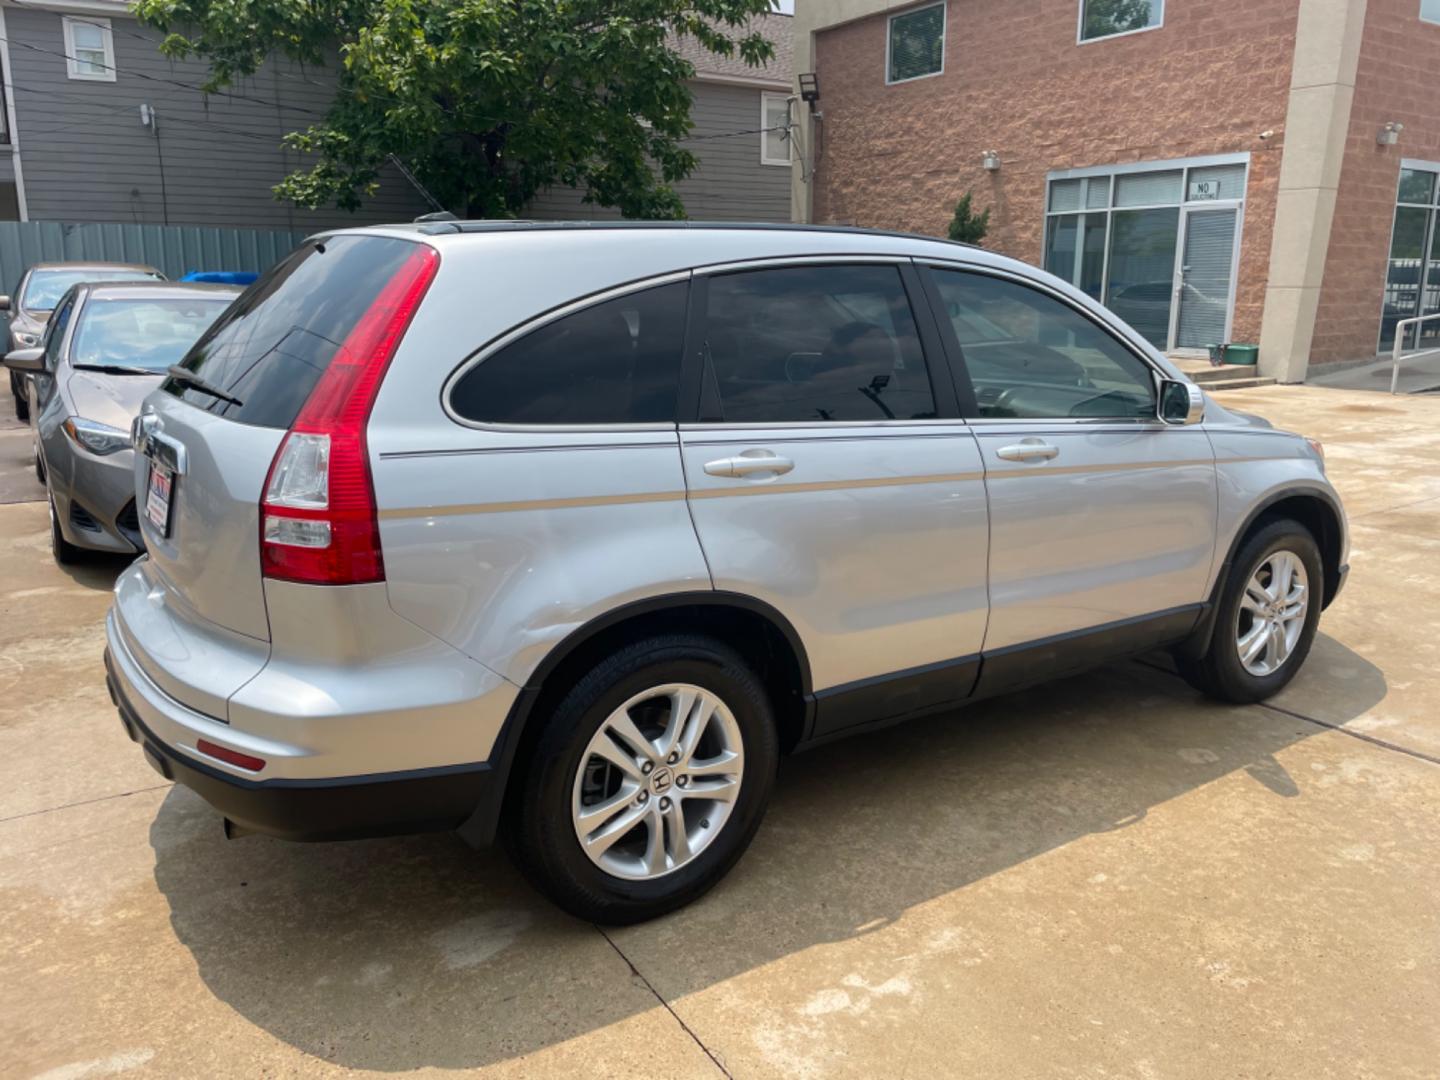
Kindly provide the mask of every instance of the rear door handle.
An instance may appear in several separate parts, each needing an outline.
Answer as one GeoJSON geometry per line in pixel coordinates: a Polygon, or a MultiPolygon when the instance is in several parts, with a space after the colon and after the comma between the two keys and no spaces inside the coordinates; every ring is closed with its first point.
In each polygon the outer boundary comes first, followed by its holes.
{"type": "Polygon", "coordinates": [[[703,467],[707,475],[726,477],[742,477],[760,474],[780,475],[790,472],[794,467],[793,461],[762,449],[745,450],[741,455],[716,460],[705,463],[703,467]]]}
{"type": "Polygon", "coordinates": [[[1054,459],[1059,453],[1058,448],[1037,438],[1025,438],[1020,443],[1000,448],[997,452],[998,457],[1011,461],[1041,461],[1054,459]]]}

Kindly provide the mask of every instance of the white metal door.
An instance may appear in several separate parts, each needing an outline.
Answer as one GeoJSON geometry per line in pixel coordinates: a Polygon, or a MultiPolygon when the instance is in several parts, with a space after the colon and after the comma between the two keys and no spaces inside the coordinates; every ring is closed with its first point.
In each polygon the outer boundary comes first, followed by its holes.
{"type": "Polygon", "coordinates": [[[1228,343],[1231,326],[1239,249],[1238,242],[1239,207],[1235,206],[1217,207],[1183,207],[1181,218],[1181,233],[1170,337],[1170,351],[1184,353],[1204,353],[1210,345],[1228,343]]]}

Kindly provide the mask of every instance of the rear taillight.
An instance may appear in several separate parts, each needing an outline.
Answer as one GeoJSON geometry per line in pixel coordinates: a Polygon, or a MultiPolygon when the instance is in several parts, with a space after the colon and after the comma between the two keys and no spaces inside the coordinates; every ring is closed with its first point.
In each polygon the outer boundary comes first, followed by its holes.
{"type": "Polygon", "coordinates": [[[384,580],[375,497],[368,461],[366,427],[380,385],[395,350],[438,268],[437,252],[418,244],[347,336],[306,401],[271,464],[261,505],[261,564],[266,577],[313,584],[361,584],[384,580]]]}

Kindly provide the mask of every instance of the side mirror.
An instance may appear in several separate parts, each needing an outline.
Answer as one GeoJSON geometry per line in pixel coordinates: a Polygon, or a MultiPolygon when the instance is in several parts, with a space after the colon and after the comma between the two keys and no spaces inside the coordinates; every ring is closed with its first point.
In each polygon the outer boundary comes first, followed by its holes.
{"type": "Polygon", "coordinates": [[[1204,419],[1205,409],[1205,400],[1203,392],[1199,387],[1191,383],[1174,380],[1163,380],[1160,387],[1159,404],[1159,418],[1167,424],[1180,425],[1187,425],[1199,423],[1204,419]]]}
{"type": "Polygon", "coordinates": [[[12,351],[4,357],[4,366],[12,371],[30,373],[38,373],[44,371],[44,350],[38,347],[12,351]]]}
{"type": "Polygon", "coordinates": [[[0,294],[0,312],[7,312],[11,311],[12,307],[11,297],[8,295],[0,294]]]}

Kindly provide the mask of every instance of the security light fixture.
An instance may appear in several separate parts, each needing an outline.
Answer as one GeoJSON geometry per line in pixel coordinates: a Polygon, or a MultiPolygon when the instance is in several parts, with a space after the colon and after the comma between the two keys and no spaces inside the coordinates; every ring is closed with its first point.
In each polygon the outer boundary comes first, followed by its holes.
{"type": "Polygon", "coordinates": [[[811,72],[797,75],[801,100],[809,104],[813,112],[815,104],[820,100],[820,93],[818,83],[818,74],[811,72]]]}
{"type": "Polygon", "coordinates": [[[1382,145],[1394,145],[1398,143],[1400,133],[1404,130],[1404,124],[1396,121],[1389,121],[1381,128],[1377,135],[1377,144],[1382,145]]]}
{"type": "Polygon", "coordinates": [[[997,150],[986,150],[982,156],[982,166],[988,172],[994,172],[999,170],[1001,166],[1001,161],[997,150]]]}

